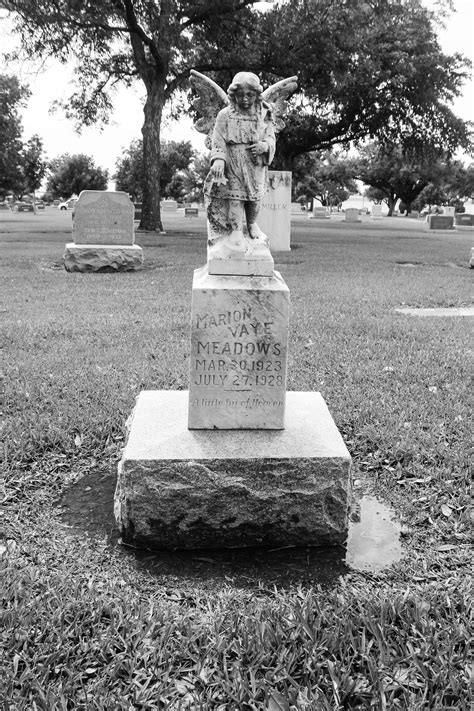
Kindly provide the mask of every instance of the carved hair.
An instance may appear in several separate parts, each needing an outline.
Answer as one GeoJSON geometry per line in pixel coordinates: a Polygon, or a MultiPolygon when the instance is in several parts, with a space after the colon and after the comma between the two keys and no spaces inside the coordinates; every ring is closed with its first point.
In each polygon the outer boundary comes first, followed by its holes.
{"type": "Polygon", "coordinates": [[[250,72],[239,72],[234,77],[231,84],[228,88],[227,92],[229,100],[232,104],[235,104],[235,94],[240,88],[247,87],[256,92],[257,96],[257,101],[261,102],[261,95],[263,91],[263,87],[261,86],[259,78],[254,74],[250,72]]]}

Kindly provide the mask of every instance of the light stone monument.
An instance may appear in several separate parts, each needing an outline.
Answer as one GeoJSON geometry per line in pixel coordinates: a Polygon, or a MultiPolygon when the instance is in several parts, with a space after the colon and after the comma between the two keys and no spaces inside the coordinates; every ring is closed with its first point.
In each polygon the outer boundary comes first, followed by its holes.
{"type": "MultiPolygon", "coordinates": [[[[259,219],[260,228],[269,236],[270,249],[272,253],[279,251],[290,251],[291,219],[291,187],[292,175],[291,171],[272,171],[268,170],[268,184],[267,193],[263,196],[259,219]]],[[[299,211],[301,207],[298,203],[299,211]]]]}
{"type": "Polygon", "coordinates": [[[83,190],[74,206],[72,230],[73,242],[66,244],[64,255],[65,269],[70,272],[127,271],[140,269],[143,263],[143,253],[141,247],[134,244],[134,206],[126,192],[83,190]]]}
{"type": "Polygon", "coordinates": [[[373,219],[382,219],[383,216],[382,211],[382,205],[380,204],[374,204],[371,209],[371,215],[373,219]]]}
{"type": "Polygon", "coordinates": [[[257,76],[242,72],[236,75],[226,95],[215,83],[193,71],[193,84],[200,96],[195,105],[205,116],[196,126],[211,136],[211,168],[205,187],[208,228],[208,263],[194,272],[191,316],[190,391],[143,391],[137,399],[119,469],[115,501],[115,515],[125,544],[153,549],[342,544],[346,537],[351,458],[319,392],[286,392],[289,291],[280,274],[273,269],[268,237],[257,223],[274,146],[284,99],[297,88],[294,76],[263,91],[257,76]]]}
{"type": "Polygon", "coordinates": [[[358,208],[346,208],[344,221],[347,222],[361,222],[361,221],[358,208]]]}

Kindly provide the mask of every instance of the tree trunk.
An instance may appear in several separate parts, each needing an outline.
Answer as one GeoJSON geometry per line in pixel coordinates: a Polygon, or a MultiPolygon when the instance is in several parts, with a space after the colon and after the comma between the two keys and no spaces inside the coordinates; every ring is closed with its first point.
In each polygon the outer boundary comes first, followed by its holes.
{"type": "Polygon", "coordinates": [[[392,194],[387,197],[386,201],[388,208],[388,215],[386,216],[392,216],[394,211],[397,200],[396,196],[392,194]]]}
{"type": "Polygon", "coordinates": [[[142,215],[139,230],[163,232],[160,207],[160,184],[161,162],[160,133],[162,114],[164,102],[164,86],[156,83],[148,92],[144,110],[144,122],[142,127],[143,147],[144,182],[143,186],[142,215]]]}

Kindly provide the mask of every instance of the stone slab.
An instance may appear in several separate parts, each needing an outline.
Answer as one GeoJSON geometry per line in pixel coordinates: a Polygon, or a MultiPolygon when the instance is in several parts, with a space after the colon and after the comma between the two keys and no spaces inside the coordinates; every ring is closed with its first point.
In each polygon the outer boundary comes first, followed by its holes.
{"type": "Polygon", "coordinates": [[[268,237],[271,252],[284,251],[290,251],[291,219],[291,193],[292,171],[268,171],[268,183],[267,192],[262,199],[258,220],[259,227],[268,237]]]}
{"type": "Polygon", "coordinates": [[[314,207],[312,211],[309,215],[309,219],[330,219],[330,216],[327,211],[325,207],[314,207]]]}
{"type": "Polygon", "coordinates": [[[345,211],[345,222],[361,222],[361,219],[359,214],[359,210],[356,208],[347,208],[345,211]]]}
{"type": "Polygon", "coordinates": [[[85,190],[80,193],[78,200],[74,206],[72,235],[74,244],[88,245],[92,244],[101,245],[134,245],[134,216],[135,208],[128,194],[122,191],[107,191],[85,190]]]}
{"type": "Polygon", "coordinates": [[[286,389],[286,371],[289,313],[289,289],[278,272],[273,272],[272,278],[210,275],[206,266],[194,271],[192,299],[190,373],[189,427],[196,429],[277,429],[283,427],[286,389]]]}
{"type": "Polygon", "coordinates": [[[270,254],[261,258],[256,257],[246,258],[219,259],[210,257],[208,260],[208,266],[209,274],[213,275],[258,276],[273,277],[274,261],[270,254]]]}
{"type": "Polygon", "coordinates": [[[451,215],[445,215],[431,214],[427,216],[426,223],[426,228],[431,231],[435,231],[439,230],[444,231],[452,231],[454,228],[454,217],[451,215]]]}
{"type": "Polygon", "coordinates": [[[382,211],[382,205],[378,204],[377,205],[373,205],[371,209],[371,214],[372,218],[377,219],[382,219],[383,216],[382,211]]]}
{"type": "Polygon", "coordinates": [[[177,201],[173,200],[165,200],[161,202],[161,210],[164,212],[177,212],[178,208],[178,204],[177,201]]]}
{"type": "Polygon", "coordinates": [[[450,307],[442,308],[444,307],[430,308],[415,308],[405,307],[403,308],[396,308],[395,311],[406,315],[424,317],[470,317],[474,316],[474,307],[450,307]]]}
{"type": "Polygon", "coordinates": [[[188,392],[184,391],[142,391],[139,396],[129,424],[129,431],[119,468],[115,502],[115,515],[124,541],[134,546],[155,549],[342,544],[346,538],[351,462],[349,453],[320,393],[314,392],[288,392],[284,430],[272,431],[199,431],[187,429],[188,392]]]}
{"type": "Polygon", "coordinates": [[[142,248],[138,245],[100,245],[90,244],[79,245],[67,242],[63,258],[66,271],[71,272],[133,271],[141,268],[143,264],[143,253],[142,248]]]}

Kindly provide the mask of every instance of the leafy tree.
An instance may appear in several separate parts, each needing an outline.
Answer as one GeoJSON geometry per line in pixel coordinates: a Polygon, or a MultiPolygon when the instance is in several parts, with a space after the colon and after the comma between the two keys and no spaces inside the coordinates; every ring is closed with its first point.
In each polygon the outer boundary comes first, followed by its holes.
{"type": "Polygon", "coordinates": [[[450,163],[444,156],[418,155],[410,155],[405,153],[403,147],[395,145],[389,147],[376,143],[372,143],[361,149],[361,155],[357,165],[355,175],[366,184],[378,190],[387,204],[391,215],[398,199],[403,203],[408,212],[416,199],[430,183],[439,184],[448,176],[450,169],[450,163]]]}
{"type": "Polygon", "coordinates": [[[430,182],[421,192],[412,205],[417,209],[422,210],[427,204],[430,209],[432,205],[450,205],[455,207],[457,212],[464,212],[464,201],[474,195],[474,164],[466,167],[459,161],[454,161],[446,164],[444,172],[440,174],[437,182],[430,182]]]}
{"type": "Polygon", "coordinates": [[[303,198],[306,203],[314,197],[324,206],[334,206],[339,205],[351,195],[358,192],[357,185],[353,179],[354,169],[353,161],[337,154],[328,151],[312,153],[300,158],[293,176],[294,180],[294,196],[296,201],[301,201],[303,198]]]}
{"type": "Polygon", "coordinates": [[[29,95],[29,90],[20,84],[17,78],[13,76],[0,75],[0,195],[4,196],[10,193],[20,194],[22,190],[22,173],[21,169],[22,157],[22,144],[21,139],[22,127],[18,112],[19,108],[29,95]]]}
{"type": "MultiPolygon", "coordinates": [[[[99,118],[106,119],[112,105],[110,91],[119,80],[129,84],[139,78],[146,90],[143,129],[143,158],[145,173],[141,227],[148,230],[161,230],[160,207],[160,129],[164,104],[178,88],[186,85],[190,69],[210,70],[205,46],[242,37],[241,23],[250,19],[252,6],[257,0],[153,0],[115,0],[109,3],[69,0],[3,0],[2,6],[13,12],[18,20],[16,27],[24,49],[30,56],[54,56],[64,63],[73,55],[79,58],[76,75],[78,89],[69,102],[69,113],[89,125],[99,118]]],[[[242,54],[235,55],[235,68],[242,64],[242,54]]]]}
{"type": "Polygon", "coordinates": [[[467,148],[469,144],[469,127],[452,113],[452,99],[461,93],[463,83],[469,75],[469,62],[459,54],[445,55],[441,50],[436,33],[443,17],[424,6],[420,0],[371,0],[337,3],[332,0],[292,0],[261,16],[259,25],[264,41],[259,44],[260,54],[256,62],[274,75],[297,74],[303,91],[293,103],[293,109],[280,136],[276,164],[290,170],[295,157],[309,151],[327,149],[334,145],[345,146],[353,142],[375,137],[384,142],[396,141],[415,151],[427,144],[453,152],[458,146],[467,148]]]}
{"type": "Polygon", "coordinates": [[[74,195],[78,195],[83,190],[106,190],[108,183],[108,170],[95,166],[93,158],[84,154],[79,154],[73,155],[65,154],[52,160],[49,165],[49,174],[47,182],[47,190],[52,193],[55,198],[61,197],[65,198],[74,195]]]}
{"type": "Polygon", "coordinates": [[[33,194],[33,199],[34,209],[36,213],[35,196],[36,191],[40,188],[43,179],[46,173],[47,166],[47,162],[43,157],[43,145],[39,135],[33,135],[27,142],[22,154],[22,169],[24,190],[33,194]]]}
{"type": "MultiPolygon", "coordinates": [[[[162,143],[161,148],[160,194],[165,197],[175,197],[181,193],[177,172],[187,169],[193,157],[193,149],[190,141],[170,141],[162,143]]],[[[135,201],[141,202],[143,197],[143,189],[146,167],[143,158],[143,144],[141,140],[135,140],[130,145],[123,157],[116,162],[116,171],[113,177],[116,181],[116,189],[128,192],[135,201]]]]}
{"type": "Polygon", "coordinates": [[[252,7],[256,0],[116,0],[111,3],[69,0],[3,0],[3,6],[16,13],[22,44],[31,56],[53,55],[64,61],[72,55],[80,58],[77,73],[78,89],[69,102],[69,113],[88,123],[107,117],[112,103],[109,89],[119,81],[129,83],[137,77],[146,88],[143,130],[143,157],[145,168],[143,196],[142,228],[161,229],[159,207],[160,129],[163,106],[175,91],[187,85],[191,67],[214,75],[226,87],[234,71],[244,68],[263,73],[266,82],[297,73],[302,92],[278,144],[280,156],[274,167],[290,167],[296,155],[376,135],[389,138],[408,132],[414,145],[429,135],[434,143],[443,141],[448,150],[467,143],[466,127],[448,108],[453,97],[459,94],[467,71],[467,62],[460,55],[446,56],[441,51],[435,34],[439,17],[422,5],[420,0],[371,0],[336,3],[332,0],[290,0],[272,3],[270,12],[262,13],[252,7]]]}

